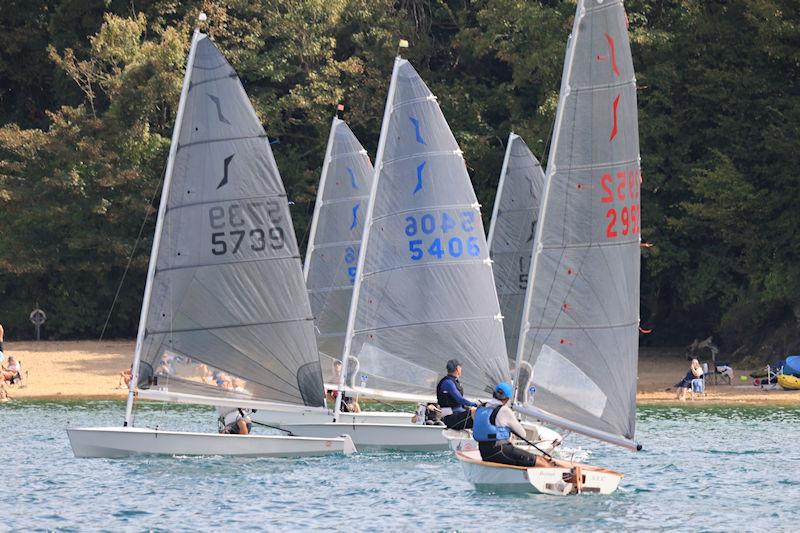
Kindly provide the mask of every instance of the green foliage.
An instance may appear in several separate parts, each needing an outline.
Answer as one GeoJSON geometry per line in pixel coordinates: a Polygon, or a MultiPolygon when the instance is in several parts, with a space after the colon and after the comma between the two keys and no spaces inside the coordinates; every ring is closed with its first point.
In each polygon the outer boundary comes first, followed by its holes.
{"type": "MultiPolygon", "coordinates": [[[[436,94],[464,153],[485,216],[490,213],[508,131],[518,132],[545,163],[558,94],[564,49],[575,8],[575,1],[472,0],[250,0],[205,1],[151,0],[134,4],[115,0],[24,2],[0,15],[0,166],[0,316],[12,336],[27,330],[27,314],[36,300],[50,313],[49,336],[97,336],[131,253],[145,213],[153,214],[152,199],[159,187],[180,88],[190,33],[201,10],[209,14],[202,29],[211,35],[235,67],[270,137],[280,142],[273,148],[293,206],[298,239],[306,236],[331,116],[338,102],[347,104],[345,117],[366,148],[374,154],[396,44],[400,37],[412,42],[406,54],[436,94]]],[[[630,30],[638,81],[643,175],[643,239],[656,245],[643,251],[642,320],[656,331],[647,342],[674,343],[716,332],[729,349],[757,341],[772,325],[795,324],[792,310],[800,308],[799,211],[795,205],[800,193],[800,11],[791,0],[627,0],[630,30]]],[[[112,335],[133,335],[152,233],[152,215],[137,249],[110,327],[112,335]]]]}

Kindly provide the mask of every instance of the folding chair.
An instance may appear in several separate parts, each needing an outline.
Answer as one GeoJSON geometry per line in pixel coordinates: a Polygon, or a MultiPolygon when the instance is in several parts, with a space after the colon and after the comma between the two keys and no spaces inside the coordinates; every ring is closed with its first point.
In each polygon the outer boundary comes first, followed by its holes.
{"type": "Polygon", "coordinates": [[[705,381],[704,377],[700,377],[702,378],[697,378],[691,381],[691,385],[692,399],[694,399],[695,395],[699,394],[705,397],[705,381]]]}

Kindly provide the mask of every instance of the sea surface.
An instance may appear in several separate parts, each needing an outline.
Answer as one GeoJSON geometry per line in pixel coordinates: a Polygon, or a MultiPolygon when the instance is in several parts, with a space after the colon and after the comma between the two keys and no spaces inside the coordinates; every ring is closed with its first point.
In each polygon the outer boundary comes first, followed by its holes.
{"type": "MultiPolygon", "coordinates": [[[[640,407],[637,434],[645,449],[637,454],[576,436],[569,436],[567,444],[593,463],[626,473],[619,490],[611,496],[583,495],[574,498],[475,491],[465,480],[460,466],[450,452],[409,453],[375,452],[336,457],[301,459],[235,459],[215,457],[139,457],[124,459],[74,459],[65,430],[68,426],[121,425],[124,403],[111,401],[15,401],[0,405],[0,450],[4,466],[0,483],[0,530],[32,530],[185,531],[189,530],[480,531],[515,533],[523,531],[797,531],[800,502],[800,408],[726,407],[640,407]]],[[[216,431],[215,413],[209,408],[141,403],[137,408],[137,425],[174,429],[216,431]]]]}

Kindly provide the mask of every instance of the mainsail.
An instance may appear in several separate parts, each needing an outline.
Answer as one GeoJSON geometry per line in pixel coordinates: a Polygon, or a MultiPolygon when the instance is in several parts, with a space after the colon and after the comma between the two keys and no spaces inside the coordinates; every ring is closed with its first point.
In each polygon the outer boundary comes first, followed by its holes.
{"type": "Polygon", "coordinates": [[[332,363],[341,358],[363,229],[372,180],[373,168],[367,153],[344,121],[334,116],[332,123],[310,233],[304,270],[316,328],[320,360],[326,382],[337,381],[332,363]]]}
{"type": "Polygon", "coordinates": [[[138,368],[140,386],[207,396],[249,398],[318,406],[324,405],[323,388],[310,308],[285,191],[266,135],[234,70],[206,35],[194,33],[187,75],[166,178],[137,345],[141,363],[138,368]]]}
{"type": "Polygon", "coordinates": [[[580,0],[568,46],[558,109],[531,269],[518,356],[519,366],[528,363],[535,389],[533,408],[522,412],[540,412],[541,418],[625,446],[633,447],[636,409],[635,403],[638,348],[640,261],[640,168],[635,80],[623,3],[618,0],[580,0]]]}
{"type": "Polygon", "coordinates": [[[509,373],[499,309],[480,212],[463,157],[434,96],[408,61],[398,57],[395,61],[376,160],[374,182],[366,218],[367,224],[359,260],[345,350],[348,365],[357,365],[356,386],[394,393],[433,396],[437,380],[444,374],[446,361],[456,357],[464,366],[463,384],[467,395],[486,397],[496,381],[507,379],[509,373]]]}
{"type": "Polygon", "coordinates": [[[493,264],[494,277],[504,324],[505,339],[509,360],[515,361],[529,272],[544,176],[541,165],[520,136],[510,132],[487,240],[493,264]]]}

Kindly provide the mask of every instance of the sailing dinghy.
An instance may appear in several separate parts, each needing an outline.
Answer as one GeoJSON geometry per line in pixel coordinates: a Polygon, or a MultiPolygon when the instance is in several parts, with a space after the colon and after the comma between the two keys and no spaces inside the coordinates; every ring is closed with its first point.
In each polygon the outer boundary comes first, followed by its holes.
{"type": "Polygon", "coordinates": [[[194,31],[168,161],[148,273],[135,351],[124,427],[68,428],[68,434],[76,457],[121,457],[134,454],[269,456],[304,456],[356,451],[349,437],[306,438],[282,435],[229,435],[171,431],[133,427],[134,394],[152,399],[239,408],[268,409],[293,415],[325,413],[322,378],[310,310],[284,188],[266,135],[234,70],[205,34],[194,31]]]}
{"type": "MultiPolygon", "coordinates": [[[[435,402],[434,390],[450,358],[461,360],[464,371],[462,383],[468,398],[488,398],[493,385],[508,378],[509,372],[499,307],[478,203],[461,152],[436,99],[408,61],[398,56],[394,63],[377,154],[372,188],[365,216],[364,240],[359,253],[344,343],[340,390],[373,398],[417,402],[435,402]]],[[[323,424],[293,423],[281,426],[299,435],[328,436],[348,432],[358,447],[422,450],[448,449],[448,442],[442,435],[443,426],[403,423],[344,422],[338,395],[334,421],[323,424]]]]}
{"type": "MultiPolygon", "coordinates": [[[[580,0],[567,48],[559,102],[526,296],[516,360],[518,393],[513,408],[523,414],[590,437],[635,450],[641,448],[634,442],[640,268],[640,166],[635,81],[627,30],[627,18],[621,0],[580,0]]],[[[513,487],[550,494],[607,493],[616,490],[622,474],[605,469],[562,461],[551,467],[520,468],[482,461],[478,451],[456,452],[468,480],[476,486],[513,487]],[[571,474],[575,482],[565,481],[571,474]]]]}

